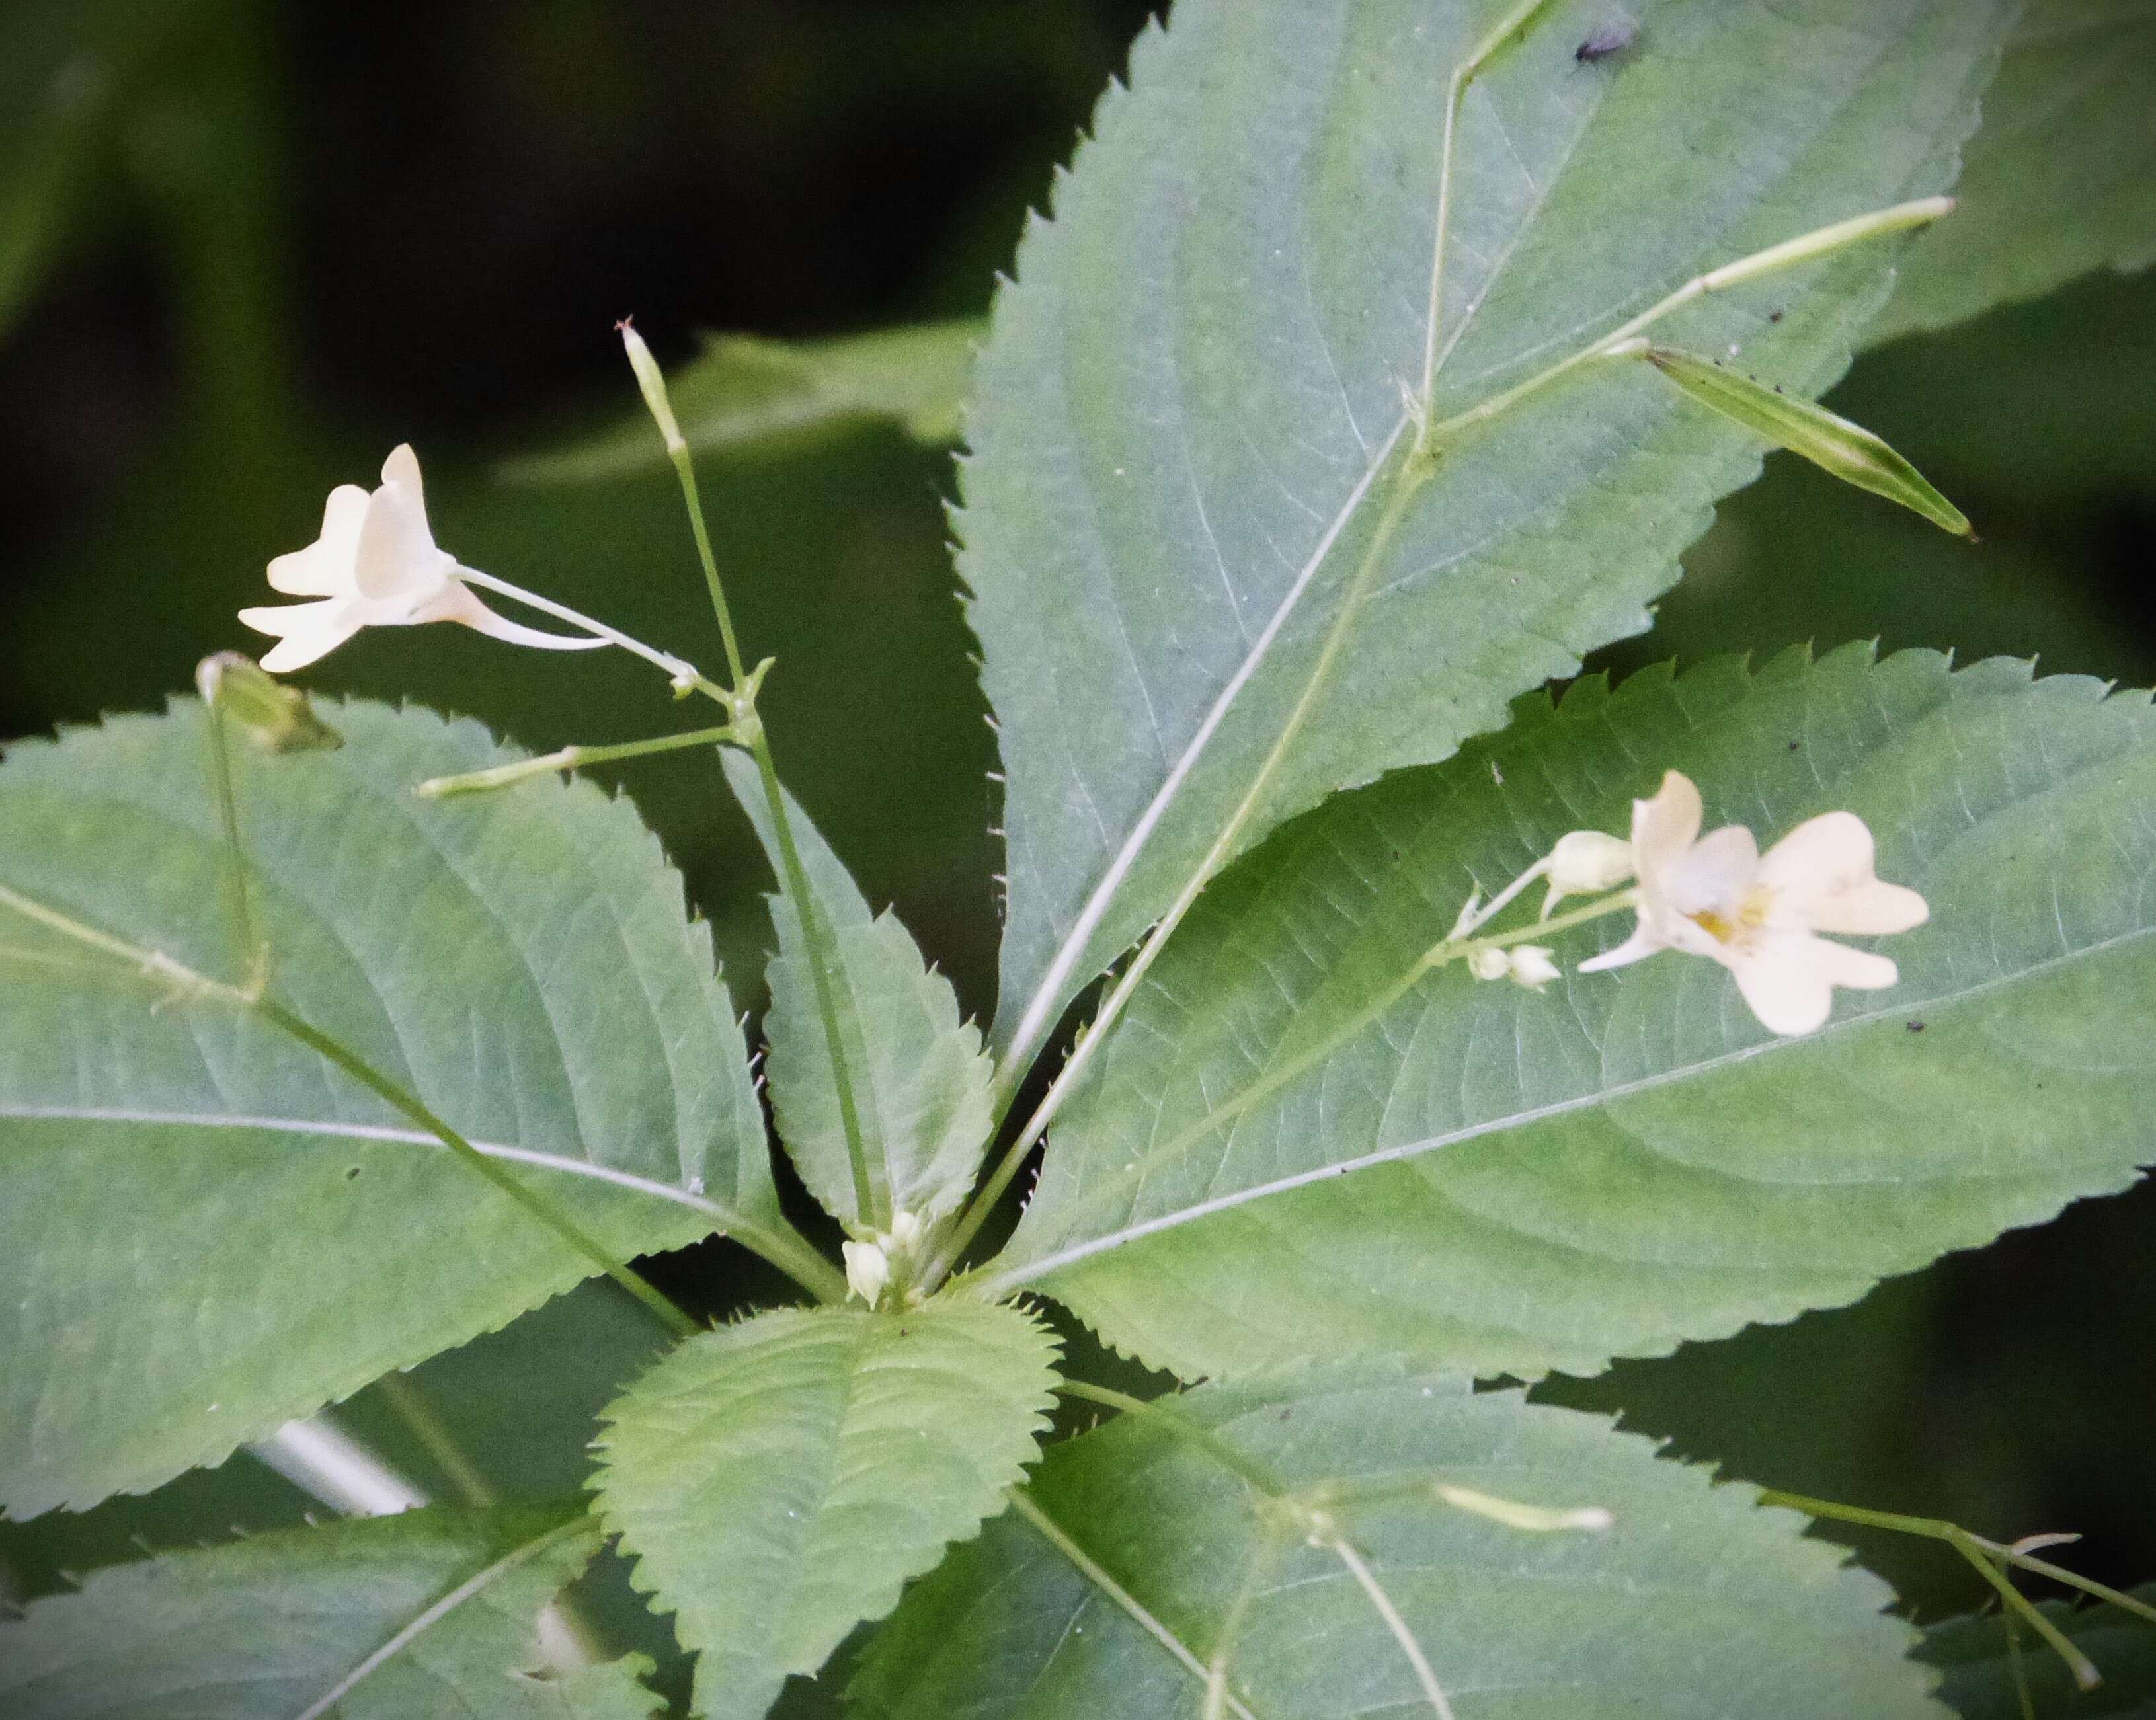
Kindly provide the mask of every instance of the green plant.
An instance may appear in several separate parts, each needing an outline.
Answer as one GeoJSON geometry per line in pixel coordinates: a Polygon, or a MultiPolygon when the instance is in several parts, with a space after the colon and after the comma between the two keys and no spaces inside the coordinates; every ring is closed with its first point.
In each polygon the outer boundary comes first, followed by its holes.
{"type": "MultiPolygon", "coordinates": [[[[2112,20],[1963,0],[1648,5],[1627,33],[1587,5],[1190,0],[1143,39],[1001,296],[972,378],[959,560],[1003,750],[1009,871],[999,1011],[983,1034],[895,916],[877,913],[785,788],[726,598],[691,452],[739,429],[873,412],[942,438],[960,329],[799,356],[722,347],[710,364],[762,366],[758,413],[674,400],[633,330],[628,354],[680,485],[724,654],[711,673],[439,549],[408,448],[270,576],[300,606],[247,612],[295,671],[369,628],[452,619],[518,644],[623,649],[717,720],[644,742],[522,755],[469,721],[358,701],[313,707],[243,660],[212,659],[198,701],[12,749],[0,774],[0,1117],[8,1142],[0,1302],[15,1311],[0,1416],[5,1504],[20,1516],[152,1487],[250,1442],[319,1489],[385,1503],[380,1466],[283,1426],[608,1274],[657,1317],[671,1344],[604,1409],[591,1505],[448,1507],[148,1559],[0,1625],[0,1692],[22,1713],[649,1713],[649,1663],[606,1653],[561,1590],[606,1533],[695,1656],[695,1712],[753,1717],[878,1619],[846,1689],[861,1714],[1922,1714],[2036,1699],[2021,1666],[1957,1625],[1921,1661],[1881,1583],[1802,1533],[1809,1514],[1943,1538],[2084,1684],[2090,1623],[2022,1600],[2011,1572],[2065,1578],[2128,1614],[2149,1605],[1955,1526],[1723,1484],[1517,1384],[1851,1301],[1881,1279],[2131,1183],[2148,1149],[2150,701],[2081,679],[1859,648],[1542,688],[1647,619],[1707,512],[1776,443],[1959,534],[1961,513],[1880,439],[1812,403],[1890,300],[1897,236],[1938,221],[1984,89],[2036,102],[2056,43],[2112,20]],[[844,1236],[834,1264],[783,1204],[742,1024],[655,840],[579,768],[686,748],[714,751],[778,880],[765,1045],[771,1117],[799,1181],[844,1236]],[[707,1330],[633,1264],[720,1231],[759,1255],[808,1298],[707,1330]],[[1064,1373],[1040,1296],[1190,1389],[1150,1396],[1064,1373]],[[1040,1452],[1058,1395],[1115,1419],[1040,1452]],[[1038,1150],[1040,1180],[1008,1240],[984,1240],[1038,1150]],[[542,638],[477,593],[570,629],[542,638]]],[[[2048,285],[2010,245],[1908,286],[1928,323],[2048,285]]],[[[463,1461],[424,1402],[405,1399],[418,1435],[463,1461]]],[[[2016,221],[2010,153],[1984,219],[2016,221]]],[[[569,459],[615,468],[619,435],[569,459]]]]}

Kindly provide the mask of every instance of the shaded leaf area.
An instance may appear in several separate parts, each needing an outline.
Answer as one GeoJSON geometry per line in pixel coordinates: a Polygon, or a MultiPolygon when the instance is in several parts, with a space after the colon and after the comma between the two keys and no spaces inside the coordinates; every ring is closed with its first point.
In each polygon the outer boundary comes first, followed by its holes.
{"type": "MultiPolygon", "coordinates": [[[[1556,711],[1537,701],[1512,732],[1435,771],[1402,775],[1302,821],[1202,903],[1150,978],[1052,1145],[1039,1191],[993,1281],[1052,1289],[1119,1346],[1188,1375],[1301,1353],[1392,1349],[1488,1373],[1573,1372],[1855,1298],[1876,1281],[2131,1182],[2149,1153],[2152,875],[2156,726],[2148,699],[1999,659],[1955,674],[1939,656],[1911,652],[1877,664],[1860,646],[1814,663],[1792,652],[1754,676],[1736,662],[1578,686],[1556,711]],[[1457,965],[1413,978],[1473,886],[1498,887],[1573,828],[1625,829],[1630,799],[1652,791],[1669,768],[1697,781],[1711,824],[1744,823],[1767,842],[1809,816],[1839,807],[1866,819],[1879,839],[1879,874],[1927,895],[1931,923],[1891,942],[1901,983],[1844,999],[1830,1025],[1803,1040],[1771,1039],[1713,963],[1669,953],[1614,976],[1571,973],[1543,995],[1472,981],[1457,965]]],[[[1623,937],[1627,915],[1554,939],[1567,966],[1623,937]]]]}
{"type": "MultiPolygon", "coordinates": [[[[1408,1658],[1341,1554],[1306,1538],[1299,1510],[1322,1508],[1397,1610],[1461,1717],[1767,1715],[1856,1720],[1938,1714],[1923,1671],[1904,1659],[1915,1632],[1879,1610],[1892,1598],[1883,1584],[1801,1533],[1803,1518],[1754,1508],[1754,1491],[1656,1457],[1648,1441],[1614,1435],[1602,1419],[1527,1404],[1516,1393],[1476,1394],[1460,1379],[1367,1362],[1209,1385],[1167,1400],[1172,1415],[1136,1413],[1050,1451],[1029,1490],[1034,1503],[1202,1664],[1211,1661],[1240,1595],[1245,1609],[1229,1652],[1229,1689],[1256,1716],[1335,1717],[1430,1712],[1408,1658]],[[1614,1522],[1605,1532],[1527,1533],[1439,1502],[1436,1482],[1541,1507],[1605,1507],[1614,1522]],[[1224,1445],[1250,1474],[1232,1470],[1203,1440],[1224,1445]]],[[[858,1712],[886,1720],[1080,1715],[1197,1716],[1204,1681],[1022,1517],[1008,1514],[914,1589],[877,1640],[852,1691],[858,1712]]]]}
{"type": "MultiPolygon", "coordinates": [[[[2076,1692],[2066,1667],[2025,1628],[2021,1635],[2019,1659],[2023,1684],[2017,1684],[2014,1657],[2001,1618],[1995,1613],[1949,1620],[1928,1630],[1917,1657],[1942,1671],[1941,1699],[1964,1720],[2025,1720],[2021,1696],[2025,1687],[2038,1720],[2156,1720],[2156,1628],[2117,1607],[2102,1604],[2072,1607],[2056,1601],[2043,1603],[2043,1610],[2097,1666],[2104,1682],[2092,1692],[2076,1692]]],[[[2133,1592],[2139,1599],[2156,1599],[2156,1588],[2144,1587],[2133,1592]]]]}
{"type": "MultiPolygon", "coordinates": [[[[952,983],[929,968],[916,943],[894,912],[874,913],[841,861],[797,804],[790,804],[789,824],[812,897],[808,911],[836,952],[829,982],[875,1202],[932,1220],[952,1210],[968,1190],[991,1127],[990,1070],[977,1028],[962,1019],[952,983]]],[[[876,1212],[859,1213],[834,1070],[798,906],[784,891],[769,899],[781,949],[767,973],[773,1000],[765,1020],[772,1101],[782,1138],[808,1189],[832,1214],[876,1228],[876,1212]]],[[[732,748],[723,755],[728,780],[762,839],[773,871],[783,882],[788,875],[755,762],[732,748]]]]}
{"type": "MultiPolygon", "coordinates": [[[[2003,8],[1959,0],[1645,6],[1627,50],[1588,65],[1573,51],[1608,16],[1589,0],[1555,3],[1471,86],[1459,133],[1450,246],[1439,290],[1432,271],[1445,93],[1456,65],[1504,7],[1211,2],[1185,4],[1133,49],[1130,89],[1112,90],[998,301],[969,421],[962,558],[1006,759],[1010,897],[997,1037],[1029,1046],[1073,991],[1163,911],[1232,824],[1231,851],[1338,788],[1446,756],[1468,735],[1502,725],[1509,701],[1613,638],[1639,630],[1712,500],[1757,472],[1757,449],[1634,366],[1590,366],[1474,429],[1442,436],[1434,466],[1409,459],[1410,392],[1432,363],[1437,418],[1467,410],[1607,333],[1700,271],[1829,222],[1943,187],[1994,58],[2003,8]]],[[[1750,370],[1807,393],[1831,381],[1886,290],[1893,246],[1874,245],[1697,304],[1661,325],[1661,338],[1702,352],[1742,346],[1750,370]]]]}
{"type": "MultiPolygon", "coordinates": [[[[6,1142],[8,1199],[0,1205],[0,1291],[18,1363],[0,1383],[0,1469],[8,1506],[20,1515],[150,1486],[389,1372],[491,1328],[586,1276],[590,1263],[357,1084],[261,1021],[219,1001],[174,1001],[157,981],[10,916],[0,968],[0,1135],[6,1142]]],[[[747,1234],[780,1224],[739,1029],[702,931],[685,920],[679,881],[630,809],[587,785],[434,804],[411,794],[416,781],[514,758],[475,724],[353,702],[325,708],[350,743],[336,752],[236,759],[255,915],[275,947],[276,993],[532,1180],[623,1255],[679,1246],[725,1225],[747,1234]]],[[[0,883],[100,929],[215,976],[239,971],[220,902],[222,848],[203,773],[204,729],[198,706],[13,748],[0,771],[0,883]]]]}
{"type": "Polygon", "coordinates": [[[1045,1426],[1056,1352],[1048,1332],[1030,1316],[1007,1307],[947,1299],[896,1313],[853,1307],[776,1311],[684,1343],[608,1409],[598,1487],[605,1522],[636,1558],[635,1581],[675,1613],[682,1646],[698,1654],[696,1707],[710,1720],[757,1720],[790,1675],[814,1673],[860,1620],[880,1617],[897,1602],[903,1582],[937,1564],[948,1541],[973,1534],[1022,1474],[1045,1426]]]}
{"type": "Polygon", "coordinates": [[[80,1592],[34,1601],[19,1622],[0,1622],[0,1705],[15,1720],[69,1720],[125,1714],[131,1720],[290,1720],[301,1714],[378,1720],[453,1713],[476,1720],[649,1720],[660,1703],[639,1681],[648,1663],[634,1658],[564,1669],[542,1658],[540,1613],[582,1569],[598,1543],[597,1530],[566,1511],[494,1511],[434,1510],[268,1533],[222,1547],[166,1554],[91,1573],[80,1592]]]}
{"type": "Polygon", "coordinates": [[[1998,74],[1984,93],[1983,126],[1968,147],[1956,214],[1912,245],[1892,299],[1868,335],[1874,342],[1962,321],[2004,302],[2029,298],[2100,267],[2133,271],[2156,261],[2156,119],[2152,119],[2151,91],[2156,89],[2156,6],[2148,0],[2031,0],[2008,45],[1998,74]]]}
{"type": "MultiPolygon", "coordinates": [[[[787,342],[741,333],[707,336],[700,355],[670,378],[670,391],[683,437],[694,452],[729,451],[810,439],[873,422],[891,423],[916,441],[939,445],[957,440],[976,347],[987,332],[983,322],[970,318],[823,340],[787,342]]],[[[648,415],[639,409],[605,430],[552,451],[526,455],[506,465],[503,475],[519,482],[567,484],[601,481],[667,467],[665,448],[648,415]]]]}

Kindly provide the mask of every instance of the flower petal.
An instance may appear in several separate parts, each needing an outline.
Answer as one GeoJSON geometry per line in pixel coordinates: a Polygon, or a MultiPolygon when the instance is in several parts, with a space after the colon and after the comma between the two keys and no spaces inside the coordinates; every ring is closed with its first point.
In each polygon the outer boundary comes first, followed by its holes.
{"type": "Polygon", "coordinates": [[[1876,990],[1893,985],[1899,975],[1891,959],[1799,932],[1772,932],[1748,947],[1732,949],[1722,959],[1735,975],[1742,996],[1762,1024],[1778,1035],[1799,1035],[1814,1031],[1828,1019],[1835,986],[1876,990]]]}
{"type": "Polygon", "coordinates": [[[254,630],[280,638],[316,629],[335,616],[339,616],[350,607],[346,599],[329,598],[300,604],[254,606],[238,611],[238,619],[254,630]]]}
{"type": "Polygon", "coordinates": [[[1703,806],[1697,787],[1680,772],[1667,771],[1659,790],[1651,799],[1634,801],[1631,842],[1635,863],[1643,883],[1676,862],[1692,846],[1702,823],[1703,806]]]}
{"type": "Polygon", "coordinates": [[[1762,861],[1758,877],[1774,891],[1774,922],[1845,934],[1873,935],[1902,932],[1925,922],[1928,907],[1920,893],[1876,878],[1874,839],[1864,821],[1851,813],[1839,810],[1807,820],[1776,844],[1762,861]]]}
{"type": "Polygon", "coordinates": [[[408,619],[415,624],[439,621],[454,621],[497,639],[536,648],[558,650],[578,650],[602,648],[610,641],[591,636],[557,634],[515,623],[490,609],[467,586],[453,578],[446,590],[415,609],[408,619]]]}
{"type": "Polygon", "coordinates": [[[434,597],[450,577],[454,561],[436,546],[428,522],[414,457],[404,444],[385,463],[385,483],[372,495],[359,532],[354,566],[354,583],[359,593],[372,600],[411,598],[415,606],[434,597]]]}
{"type": "MultiPolygon", "coordinates": [[[[324,616],[307,624],[294,626],[275,648],[260,658],[260,667],[272,674],[285,674],[306,667],[330,653],[360,631],[362,624],[346,614],[324,616]]],[[[327,608],[343,608],[341,605],[324,605],[327,608]]]]}
{"type": "Polygon", "coordinates": [[[1874,878],[1848,887],[1814,905],[1810,921],[1813,930],[1846,935],[1881,935],[1907,932],[1928,920],[1928,903],[1918,891],[1874,878]]]}
{"type": "Polygon", "coordinates": [[[1719,828],[1693,845],[1687,852],[1664,868],[1651,881],[1655,893],[1679,914],[1690,915],[1711,910],[1721,912],[1733,923],[1744,897],[1757,875],[1759,863],[1756,839],[1746,826],[1730,825],[1719,828]]]}
{"type": "Polygon", "coordinates": [[[1605,971],[1632,964],[1671,947],[1667,942],[1654,935],[1643,921],[1625,942],[1607,952],[1578,964],[1578,971],[1583,973],[1605,971]]]}
{"type": "Polygon", "coordinates": [[[400,485],[408,489],[424,515],[424,481],[415,453],[409,442],[398,444],[385,460],[381,475],[384,485],[400,485]]]}
{"type": "Polygon", "coordinates": [[[319,540],[306,548],[277,557],[268,563],[268,581],[273,589],[289,595],[331,597],[353,593],[352,568],[361,526],[367,510],[368,493],[356,485],[341,485],[333,489],[326,501],[319,540]]]}

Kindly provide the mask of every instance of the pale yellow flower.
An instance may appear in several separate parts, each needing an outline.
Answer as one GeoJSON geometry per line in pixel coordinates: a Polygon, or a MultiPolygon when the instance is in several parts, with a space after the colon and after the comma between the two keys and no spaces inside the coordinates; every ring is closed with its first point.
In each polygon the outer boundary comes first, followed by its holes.
{"type": "Polygon", "coordinates": [[[1879,935],[1909,930],[1928,919],[1928,906],[1918,892],[1876,878],[1872,835],[1861,819],[1846,811],[1830,812],[1802,823],[1762,856],[1750,829],[1732,824],[1700,836],[1703,808],[1698,790],[1688,778],[1671,770],[1652,799],[1635,801],[1630,848],[1638,881],[1637,925],[1623,945],[1579,965],[1583,973],[1624,966],[1667,948],[1707,957],[1732,971],[1743,999],[1763,1024],[1778,1034],[1801,1035],[1828,1019],[1834,987],[1879,990],[1897,982],[1897,965],[1885,956],[1832,942],[1816,934],[1879,935]]]}
{"type": "Polygon", "coordinates": [[[400,444],[383,464],[382,485],[372,493],[355,485],[339,485],[328,497],[319,539],[306,548],[276,557],[268,564],[269,583],[278,592],[317,601],[243,609],[239,618],[244,624],[280,640],[260,661],[264,670],[284,674],[312,664],[367,627],[454,621],[505,641],[551,649],[584,649],[604,644],[603,639],[557,635],[518,624],[492,612],[458,577],[459,563],[435,544],[428,520],[419,467],[410,444],[400,444]]]}

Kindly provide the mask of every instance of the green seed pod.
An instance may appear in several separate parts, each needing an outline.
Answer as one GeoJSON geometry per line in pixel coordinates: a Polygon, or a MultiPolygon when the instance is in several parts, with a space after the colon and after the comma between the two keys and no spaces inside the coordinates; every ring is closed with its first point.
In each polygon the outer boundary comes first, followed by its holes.
{"type": "Polygon", "coordinates": [[[343,737],[316,716],[305,692],[282,684],[244,656],[236,652],[222,652],[203,660],[197,671],[197,685],[205,703],[225,715],[261,749],[275,753],[331,750],[343,746],[343,737]]]}
{"type": "Polygon", "coordinates": [[[1877,435],[1809,400],[1790,396],[1716,361],[1650,345],[1640,353],[1686,393],[1712,410],[1812,462],[1843,480],[1906,506],[1954,535],[1974,538],[1968,518],[1928,482],[1911,464],[1877,435]]]}

